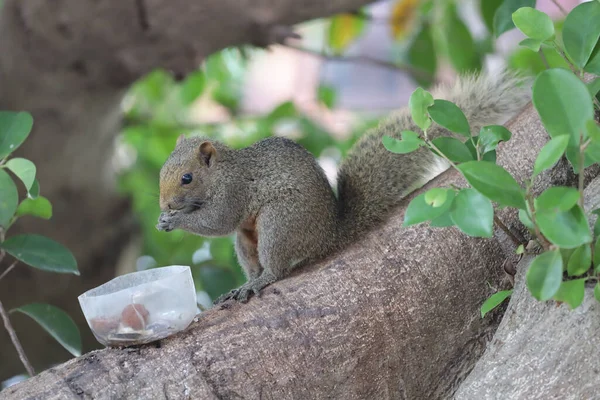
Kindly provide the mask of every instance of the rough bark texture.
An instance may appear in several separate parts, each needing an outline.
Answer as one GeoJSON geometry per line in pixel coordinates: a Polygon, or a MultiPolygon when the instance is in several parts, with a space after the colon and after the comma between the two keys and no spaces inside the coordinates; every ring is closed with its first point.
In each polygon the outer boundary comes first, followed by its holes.
{"type": "MultiPolygon", "coordinates": [[[[111,278],[135,230],[128,202],[114,192],[114,183],[107,169],[113,149],[113,140],[119,131],[119,101],[127,86],[154,68],[167,68],[180,77],[195,69],[207,55],[225,47],[246,43],[264,44],[277,37],[270,28],[357,9],[373,0],[277,0],[206,0],[200,1],[166,0],[104,1],[82,0],[41,1],[37,0],[4,0],[0,16],[0,110],[26,110],[32,113],[35,121],[32,136],[17,153],[36,162],[42,193],[54,203],[54,217],[50,222],[24,218],[9,233],[32,232],[46,235],[64,244],[73,251],[79,263],[81,277],[55,275],[20,266],[0,283],[0,295],[8,308],[35,301],[47,302],[63,308],[74,317],[79,326],[86,326],[75,298],[82,292],[111,278]]],[[[34,367],[40,369],[68,357],[67,353],[47,335],[42,335],[34,322],[23,316],[15,316],[13,320],[34,367]]],[[[0,381],[21,372],[22,368],[4,330],[0,328],[0,381]]],[[[92,335],[85,331],[84,348],[95,346],[92,335]]]]}
{"type": "MultiPolygon", "coordinates": [[[[491,293],[486,281],[497,287],[505,287],[503,264],[511,261],[515,246],[501,233],[491,240],[469,238],[454,229],[432,229],[425,225],[400,229],[407,200],[390,221],[347,250],[265,289],[262,298],[253,298],[248,304],[208,310],[185,332],[162,341],[159,346],[151,345],[131,350],[107,349],[90,353],[44,372],[30,380],[7,389],[3,395],[7,399],[44,398],[176,398],[249,398],[440,399],[452,395],[480,357],[499,322],[498,314],[483,319],[479,318],[479,306],[491,293]]],[[[498,160],[520,181],[530,174],[535,155],[548,138],[532,108],[528,108],[509,125],[514,139],[502,146],[498,160]]],[[[414,196],[431,186],[463,185],[462,178],[452,170],[436,179],[414,196]]],[[[516,224],[515,214],[505,213],[506,224],[516,224]]],[[[551,173],[540,178],[540,188],[549,184],[551,173]]]]}
{"type": "MultiPolygon", "coordinates": [[[[597,355],[597,350],[600,346],[600,303],[594,299],[592,284],[587,285],[583,304],[572,312],[566,304],[558,305],[553,301],[542,303],[533,298],[526,287],[525,274],[533,256],[525,256],[517,267],[516,285],[503,319],[488,348],[471,373],[456,393],[456,399],[552,399],[571,400],[600,398],[600,359],[597,355]]],[[[586,210],[590,211],[600,203],[600,179],[596,179],[586,189],[586,210]]]]}

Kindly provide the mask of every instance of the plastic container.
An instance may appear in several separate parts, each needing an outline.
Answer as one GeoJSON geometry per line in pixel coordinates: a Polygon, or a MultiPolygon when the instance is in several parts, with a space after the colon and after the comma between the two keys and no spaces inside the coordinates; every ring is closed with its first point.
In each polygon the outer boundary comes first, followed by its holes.
{"type": "Polygon", "coordinates": [[[128,346],[148,343],[164,338],[187,328],[196,315],[197,309],[195,289],[190,267],[175,265],[132,273],[120,276],[79,296],[79,302],[89,326],[99,342],[107,346],[128,346]]]}

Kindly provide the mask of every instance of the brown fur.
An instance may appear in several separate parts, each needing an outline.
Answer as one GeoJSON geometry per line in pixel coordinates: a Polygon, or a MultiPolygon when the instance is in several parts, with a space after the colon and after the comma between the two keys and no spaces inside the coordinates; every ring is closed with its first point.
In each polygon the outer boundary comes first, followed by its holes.
{"type": "MultiPolygon", "coordinates": [[[[341,166],[338,178],[338,200],[329,184],[323,171],[313,156],[301,146],[290,140],[278,137],[264,139],[244,149],[235,150],[212,140],[196,137],[179,140],[173,152],[163,166],[160,176],[160,204],[163,211],[157,227],[164,230],[181,229],[204,236],[222,236],[236,233],[236,254],[249,280],[243,286],[221,297],[217,302],[231,298],[246,301],[250,293],[258,294],[263,287],[286,276],[293,268],[323,257],[343,247],[385,219],[402,198],[448,168],[447,164],[424,148],[413,153],[401,155],[390,153],[382,145],[382,135],[399,137],[402,130],[418,131],[407,110],[402,110],[367,133],[359,140],[341,166]],[[193,174],[192,183],[181,185],[181,176],[187,173],[193,174]]],[[[440,87],[433,91],[434,97],[454,101],[465,113],[475,134],[484,125],[504,123],[529,101],[528,86],[519,87],[519,79],[506,72],[493,77],[485,76],[464,78],[452,88],[440,87]]],[[[434,124],[428,131],[429,138],[451,133],[434,124]]]]}

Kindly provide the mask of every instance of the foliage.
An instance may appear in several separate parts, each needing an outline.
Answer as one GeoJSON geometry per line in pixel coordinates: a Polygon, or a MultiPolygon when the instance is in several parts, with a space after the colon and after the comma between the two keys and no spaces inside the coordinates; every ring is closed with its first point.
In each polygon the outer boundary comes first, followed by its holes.
{"type": "MultiPolygon", "coordinates": [[[[504,0],[498,6],[494,19],[496,36],[515,27],[528,37],[519,44],[535,52],[549,46],[561,54],[569,68],[551,67],[538,72],[532,89],[533,103],[551,139],[539,152],[530,179],[522,183],[517,182],[511,174],[493,160],[485,159],[486,154],[494,152],[499,142],[510,140],[511,133],[503,127],[493,126],[483,127],[478,135],[471,135],[468,122],[459,108],[450,102],[435,99],[421,88],[414,91],[409,102],[412,118],[423,132],[403,133],[401,139],[385,137],[382,143],[389,151],[405,154],[423,146],[450,162],[461,173],[472,188],[435,189],[412,200],[406,211],[404,225],[411,225],[428,221],[433,222],[443,219],[470,236],[491,237],[494,214],[493,202],[500,206],[518,209],[521,220],[530,230],[544,251],[532,260],[526,275],[527,286],[533,297],[542,301],[553,299],[575,308],[583,302],[585,282],[599,282],[598,253],[599,231],[597,222],[593,233],[589,227],[589,217],[583,209],[583,174],[585,168],[600,161],[600,128],[594,118],[594,111],[600,108],[595,90],[590,90],[582,80],[584,72],[598,74],[595,64],[600,43],[600,2],[588,2],[575,7],[565,19],[563,45],[557,41],[554,25],[546,14],[533,8],[535,1],[504,0]],[[552,168],[565,155],[575,172],[580,176],[578,188],[552,186],[536,197],[532,191],[536,177],[545,170],[552,168]],[[427,135],[430,120],[465,138],[464,142],[455,138],[441,138],[430,140],[427,135]],[[469,143],[475,149],[472,155],[468,150],[469,143]]],[[[481,308],[482,316],[510,295],[509,291],[495,293],[481,308]]],[[[599,299],[597,286],[594,296],[599,299]]]]}
{"type": "MultiPolygon", "coordinates": [[[[76,260],[70,251],[62,245],[49,238],[35,234],[23,234],[6,237],[8,232],[17,219],[29,216],[50,219],[52,215],[52,205],[48,199],[40,195],[40,187],[36,177],[36,166],[32,161],[22,158],[11,158],[12,153],[26,140],[33,126],[33,119],[29,113],[1,111],[0,116],[0,192],[2,196],[0,200],[0,262],[8,260],[7,256],[12,256],[15,260],[6,264],[11,264],[0,276],[0,280],[19,262],[44,271],[79,275],[76,260]],[[18,180],[22,185],[23,199],[19,201],[18,180]]],[[[51,305],[34,303],[21,306],[11,311],[24,313],[33,319],[73,355],[77,356],[81,354],[81,340],[79,330],[71,318],[63,311],[51,305]]],[[[3,307],[0,302],[0,312],[6,314],[3,307]]],[[[4,327],[11,329],[8,319],[4,327]]],[[[30,374],[32,368],[25,364],[30,374]]]]}
{"type": "MultiPolygon", "coordinates": [[[[197,290],[206,292],[213,300],[223,293],[242,284],[246,279],[237,261],[233,247],[234,237],[216,238],[205,238],[176,230],[167,234],[155,228],[160,212],[158,201],[158,180],[160,168],[174,147],[176,139],[180,134],[205,136],[225,143],[235,148],[244,147],[279,132],[291,131],[295,139],[317,157],[330,153],[337,153],[337,157],[343,156],[363,131],[377,123],[377,119],[366,119],[355,127],[354,133],[346,140],[335,139],[317,122],[306,115],[291,101],[284,101],[267,114],[250,116],[240,115],[237,102],[242,96],[241,90],[248,62],[243,53],[250,57],[261,56],[263,50],[226,49],[209,57],[197,72],[178,83],[166,71],[156,70],[134,85],[127,96],[125,114],[126,124],[121,136],[122,144],[133,150],[136,156],[135,163],[121,172],[119,182],[120,190],[132,198],[134,211],[141,225],[143,237],[143,252],[146,257],[141,260],[151,260],[146,264],[140,263],[139,268],[145,268],[166,265],[190,265],[197,290]],[[227,109],[231,119],[225,122],[200,124],[186,122],[189,105],[199,98],[208,98],[227,109]]],[[[335,107],[337,93],[333,88],[321,84],[314,95],[325,108],[335,107]]]]}

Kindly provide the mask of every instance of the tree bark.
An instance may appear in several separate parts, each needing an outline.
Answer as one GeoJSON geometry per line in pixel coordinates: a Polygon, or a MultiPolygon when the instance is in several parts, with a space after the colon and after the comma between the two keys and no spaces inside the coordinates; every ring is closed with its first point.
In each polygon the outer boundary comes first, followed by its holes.
{"type": "MultiPolygon", "coordinates": [[[[513,261],[515,245],[500,231],[491,239],[478,239],[467,237],[454,228],[434,229],[424,225],[400,228],[406,206],[411,198],[434,186],[465,185],[456,171],[447,171],[408,198],[389,221],[346,250],[266,288],[260,298],[252,298],[248,304],[233,304],[206,311],[186,331],[155,344],[132,349],[107,349],[95,351],[44,372],[29,380],[9,388],[3,393],[6,399],[41,398],[162,398],[167,399],[255,398],[434,399],[448,398],[453,394],[481,356],[500,321],[499,311],[480,319],[479,307],[492,292],[488,284],[500,289],[508,286],[503,266],[513,261]]],[[[500,147],[498,161],[521,182],[530,176],[535,156],[548,138],[534,110],[530,105],[508,125],[514,137],[500,147]]],[[[506,225],[519,227],[515,213],[503,211],[498,213],[506,225]]],[[[548,173],[539,178],[537,192],[549,185],[555,175],[548,173]]]]}
{"type": "MultiPolygon", "coordinates": [[[[595,282],[586,285],[584,303],[572,312],[566,304],[558,305],[553,301],[541,303],[533,298],[526,287],[525,274],[533,256],[525,256],[517,268],[516,284],[503,320],[484,354],[457,392],[455,399],[553,399],[570,400],[598,398],[600,391],[600,359],[596,356],[600,343],[600,305],[592,293],[595,282]]],[[[590,211],[600,205],[600,179],[596,179],[585,189],[586,211],[590,211]]]]}
{"type": "MultiPolygon", "coordinates": [[[[117,195],[109,167],[115,138],[119,131],[120,117],[119,103],[127,86],[154,68],[165,68],[182,77],[197,68],[206,56],[225,47],[247,43],[263,45],[274,39],[280,39],[275,28],[358,8],[373,0],[277,0],[206,0],[202,1],[166,0],[104,1],[80,0],[43,1],[31,0],[5,0],[0,15],[0,110],[28,110],[34,117],[34,131],[17,154],[36,162],[42,193],[54,204],[54,215],[50,222],[24,218],[8,233],[39,233],[57,240],[73,251],[78,261],[81,277],[58,275],[41,272],[21,265],[0,282],[0,295],[8,308],[36,301],[51,303],[67,311],[81,328],[86,326],[76,299],[79,294],[111,278],[120,259],[127,256],[127,249],[136,230],[128,200],[117,195]]],[[[37,369],[45,368],[52,363],[66,359],[69,355],[34,323],[23,316],[14,316],[13,320],[29,358],[37,369]]],[[[0,381],[21,372],[22,368],[4,330],[0,328],[0,381]]],[[[84,330],[84,349],[97,346],[88,331],[84,330]]]]}

